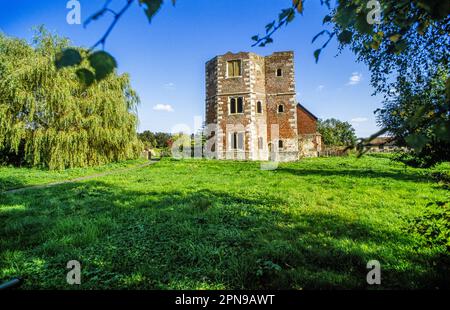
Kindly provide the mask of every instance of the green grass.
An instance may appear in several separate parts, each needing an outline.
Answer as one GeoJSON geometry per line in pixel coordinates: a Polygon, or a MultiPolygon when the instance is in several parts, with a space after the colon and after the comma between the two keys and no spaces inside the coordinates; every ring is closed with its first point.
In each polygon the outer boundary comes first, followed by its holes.
{"type": "Polygon", "coordinates": [[[108,165],[94,167],[69,169],[60,171],[57,170],[53,171],[49,171],[45,169],[23,168],[17,168],[0,166],[0,192],[14,189],[36,185],[41,185],[75,178],[83,176],[92,175],[112,170],[112,169],[127,168],[146,162],[142,159],[137,160],[131,160],[123,162],[107,164],[108,165]]]}
{"type": "MultiPolygon", "coordinates": [[[[435,240],[432,226],[422,222],[420,229],[413,225],[427,213],[429,202],[449,201],[449,191],[430,176],[430,170],[406,168],[385,158],[365,157],[359,160],[350,158],[319,158],[284,164],[274,171],[261,171],[258,163],[196,160],[177,161],[165,160],[145,168],[86,181],[12,194],[0,194],[0,281],[19,275],[25,278],[24,288],[52,288],[73,289],[66,282],[66,265],[69,260],[80,260],[82,268],[82,289],[120,288],[167,289],[252,289],[264,288],[287,289],[344,288],[449,288],[449,246],[445,229],[435,240]],[[373,258],[381,262],[382,285],[375,287],[366,283],[366,263],[373,258]],[[423,225],[432,232],[426,239],[421,235],[423,225]]],[[[28,175],[41,175],[45,181],[54,176],[50,172],[1,168],[0,180],[24,170],[28,175]]],[[[447,171],[450,165],[444,164],[434,170],[447,171]]]]}

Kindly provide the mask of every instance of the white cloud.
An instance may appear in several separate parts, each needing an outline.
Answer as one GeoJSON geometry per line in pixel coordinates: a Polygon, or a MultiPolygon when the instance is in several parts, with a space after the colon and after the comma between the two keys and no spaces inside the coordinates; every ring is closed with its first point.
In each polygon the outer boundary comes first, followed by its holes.
{"type": "Polygon", "coordinates": [[[348,85],[355,85],[359,84],[362,79],[362,74],[357,72],[353,72],[347,84],[348,85]]]}
{"type": "Polygon", "coordinates": [[[368,120],[368,118],[362,117],[357,117],[350,120],[352,121],[350,122],[355,123],[360,123],[367,122],[368,120]]]}
{"type": "Polygon", "coordinates": [[[169,83],[164,84],[164,89],[169,90],[175,90],[175,84],[173,82],[169,82],[169,83]]]}
{"type": "Polygon", "coordinates": [[[319,85],[316,90],[320,92],[321,91],[326,87],[323,85],[319,85]]]}
{"type": "Polygon", "coordinates": [[[173,112],[174,110],[171,105],[167,104],[158,104],[152,108],[154,109],[152,110],[158,111],[173,112]]]}

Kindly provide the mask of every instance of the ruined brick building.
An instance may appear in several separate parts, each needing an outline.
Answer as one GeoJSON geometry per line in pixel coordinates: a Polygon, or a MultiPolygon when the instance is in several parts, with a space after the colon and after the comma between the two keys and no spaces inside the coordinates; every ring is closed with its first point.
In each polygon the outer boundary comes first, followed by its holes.
{"type": "Polygon", "coordinates": [[[294,68],[294,52],[277,52],[269,56],[265,57],[252,53],[242,52],[236,54],[230,53],[215,57],[206,63],[206,124],[218,124],[210,131],[210,135],[215,137],[215,143],[211,146],[214,156],[219,159],[273,160],[286,161],[296,160],[306,156],[316,156],[321,149],[321,136],[317,132],[317,118],[303,106],[296,102],[294,68]]]}

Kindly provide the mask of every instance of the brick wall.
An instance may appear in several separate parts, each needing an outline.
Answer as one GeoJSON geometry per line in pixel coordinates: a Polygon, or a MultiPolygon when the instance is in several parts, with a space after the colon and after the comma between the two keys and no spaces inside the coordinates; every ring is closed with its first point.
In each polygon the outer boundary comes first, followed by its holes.
{"type": "Polygon", "coordinates": [[[298,133],[299,135],[304,134],[315,134],[317,131],[317,119],[305,110],[299,105],[297,105],[297,121],[298,133]]]}

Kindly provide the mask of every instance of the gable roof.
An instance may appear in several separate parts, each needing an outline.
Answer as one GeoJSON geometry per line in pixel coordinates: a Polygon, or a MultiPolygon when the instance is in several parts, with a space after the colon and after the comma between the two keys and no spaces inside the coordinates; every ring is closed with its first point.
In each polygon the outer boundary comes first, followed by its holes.
{"type": "Polygon", "coordinates": [[[297,107],[298,107],[308,114],[309,115],[316,120],[318,120],[318,118],[305,107],[299,103],[297,103],[297,107]]]}

